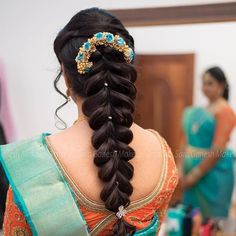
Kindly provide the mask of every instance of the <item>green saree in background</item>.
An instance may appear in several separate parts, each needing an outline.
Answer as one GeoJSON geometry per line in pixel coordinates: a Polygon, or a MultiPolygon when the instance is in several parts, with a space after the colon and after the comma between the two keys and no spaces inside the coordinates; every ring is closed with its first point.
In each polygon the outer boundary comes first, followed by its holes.
{"type": "MultiPolygon", "coordinates": [[[[191,205],[194,207],[199,207],[204,217],[220,218],[224,218],[228,216],[234,184],[234,175],[233,171],[234,159],[234,155],[233,151],[229,149],[225,149],[224,153],[214,167],[194,186],[188,189],[184,194],[183,203],[187,205],[191,205]]],[[[211,149],[214,137],[216,125],[216,118],[208,111],[201,107],[189,107],[184,111],[182,123],[187,141],[187,145],[196,150],[201,150],[206,151],[211,149]]],[[[184,159],[184,175],[189,172],[195,167],[200,164],[203,159],[202,155],[191,155],[185,154],[184,159]]]]}

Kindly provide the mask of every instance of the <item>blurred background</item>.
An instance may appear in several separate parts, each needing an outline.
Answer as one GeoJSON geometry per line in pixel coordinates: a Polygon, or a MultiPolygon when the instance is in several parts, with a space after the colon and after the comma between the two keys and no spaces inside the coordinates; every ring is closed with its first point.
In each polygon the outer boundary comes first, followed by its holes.
{"type": "MultiPolygon", "coordinates": [[[[167,140],[175,154],[179,151],[181,132],[181,118],[184,108],[191,105],[204,106],[207,102],[201,90],[202,75],[205,70],[214,66],[220,66],[225,73],[230,87],[230,105],[236,112],[236,5],[236,1],[204,0],[161,0],[157,1],[145,0],[133,1],[129,0],[111,1],[76,0],[62,1],[34,1],[30,0],[14,1],[6,1],[0,0],[0,78],[1,104],[0,111],[1,133],[1,143],[11,142],[32,136],[42,132],[58,132],[55,123],[54,113],[56,108],[65,100],[54,91],[53,82],[57,74],[59,66],[53,51],[53,42],[58,32],[73,15],[80,10],[91,7],[99,7],[109,10],[120,18],[127,27],[135,42],[136,60],[139,76],[137,82],[138,96],[136,100],[136,106],[135,121],[145,128],[153,128],[159,131],[167,140]]],[[[77,117],[77,111],[71,102],[58,113],[68,126],[72,124],[77,117]]],[[[236,152],[236,131],[235,129],[228,145],[236,152]]],[[[62,91],[66,90],[65,85],[61,84],[62,91]]],[[[236,201],[235,193],[231,205],[236,201]]],[[[232,211],[231,216],[234,217],[236,213],[232,211]]]]}

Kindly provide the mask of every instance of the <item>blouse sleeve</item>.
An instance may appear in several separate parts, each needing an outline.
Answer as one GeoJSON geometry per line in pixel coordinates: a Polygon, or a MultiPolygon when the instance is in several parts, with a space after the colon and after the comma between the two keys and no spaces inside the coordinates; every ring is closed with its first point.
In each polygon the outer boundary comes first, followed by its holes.
{"type": "Polygon", "coordinates": [[[11,186],[10,186],[7,193],[6,205],[6,209],[4,214],[3,231],[3,236],[17,235],[26,236],[32,236],[32,233],[30,228],[26,221],[26,220],[23,214],[14,202],[14,197],[13,192],[11,186]]]}
{"type": "Polygon", "coordinates": [[[159,219],[159,223],[158,233],[159,233],[161,225],[165,220],[167,216],[167,211],[173,195],[175,191],[179,181],[179,176],[178,171],[173,154],[168,144],[164,138],[162,138],[162,141],[164,145],[166,154],[167,161],[166,178],[163,185],[163,188],[160,194],[156,200],[157,200],[157,211],[159,219]],[[162,202],[159,205],[158,202],[162,202]]]}
{"type": "Polygon", "coordinates": [[[216,127],[213,142],[213,146],[216,147],[225,149],[223,148],[225,148],[228,141],[229,141],[230,135],[232,131],[236,124],[236,116],[232,109],[228,107],[224,109],[223,109],[216,113],[215,118],[216,116],[216,127]]]}

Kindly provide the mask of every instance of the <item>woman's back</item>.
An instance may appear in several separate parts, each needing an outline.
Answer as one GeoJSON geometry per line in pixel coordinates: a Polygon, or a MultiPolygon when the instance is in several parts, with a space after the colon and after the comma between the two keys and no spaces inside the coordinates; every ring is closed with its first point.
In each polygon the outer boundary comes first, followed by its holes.
{"type": "MultiPolygon", "coordinates": [[[[63,167],[71,178],[74,179],[81,190],[88,198],[101,203],[100,194],[103,184],[97,176],[98,174],[98,170],[93,161],[94,151],[91,142],[92,131],[87,125],[85,126],[83,121],[83,127],[79,123],[76,127],[72,127],[63,132],[57,134],[51,135],[47,137],[51,145],[52,150],[56,153],[63,167]]],[[[135,150],[135,158],[130,161],[134,165],[135,173],[132,182],[134,187],[134,191],[131,197],[131,201],[144,197],[154,189],[160,178],[161,171],[163,168],[163,159],[160,141],[154,133],[146,130],[134,123],[131,127],[134,137],[132,141],[129,145],[135,150]]]]}

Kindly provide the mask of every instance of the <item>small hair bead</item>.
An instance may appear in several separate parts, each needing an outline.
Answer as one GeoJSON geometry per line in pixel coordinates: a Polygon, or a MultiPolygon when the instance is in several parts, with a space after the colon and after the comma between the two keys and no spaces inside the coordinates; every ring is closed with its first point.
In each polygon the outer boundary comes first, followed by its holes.
{"type": "Polygon", "coordinates": [[[104,83],[105,87],[108,87],[108,83],[104,82],[106,83],[104,83]]]}
{"type": "Polygon", "coordinates": [[[117,180],[116,183],[117,187],[119,184],[119,182],[117,180]]]}
{"type": "Polygon", "coordinates": [[[112,120],[112,116],[108,116],[108,119],[112,120]]]}

